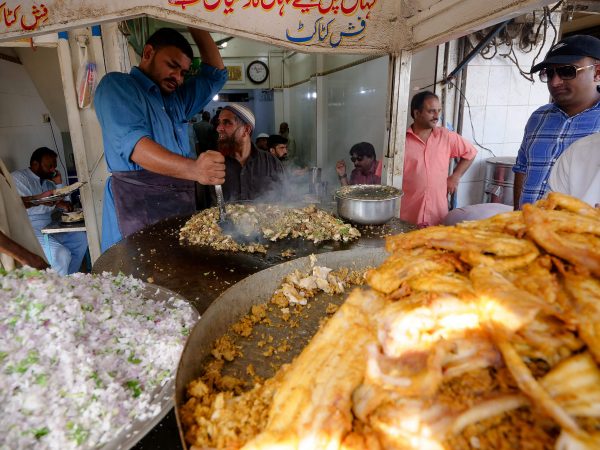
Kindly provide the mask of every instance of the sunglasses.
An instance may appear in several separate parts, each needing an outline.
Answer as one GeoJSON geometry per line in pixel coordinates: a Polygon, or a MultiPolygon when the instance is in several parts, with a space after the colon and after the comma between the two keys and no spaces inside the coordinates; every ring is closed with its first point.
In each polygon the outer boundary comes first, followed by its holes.
{"type": "Polygon", "coordinates": [[[357,161],[361,162],[364,158],[364,156],[357,156],[355,157],[353,156],[350,158],[352,162],[353,163],[357,161]]]}
{"type": "Polygon", "coordinates": [[[574,65],[566,65],[558,67],[549,67],[545,68],[540,71],[539,76],[540,80],[545,83],[552,79],[556,73],[561,80],[571,80],[576,78],[578,72],[587,68],[594,67],[599,64],[592,64],[582,67],[578,67],[574,65]]]}

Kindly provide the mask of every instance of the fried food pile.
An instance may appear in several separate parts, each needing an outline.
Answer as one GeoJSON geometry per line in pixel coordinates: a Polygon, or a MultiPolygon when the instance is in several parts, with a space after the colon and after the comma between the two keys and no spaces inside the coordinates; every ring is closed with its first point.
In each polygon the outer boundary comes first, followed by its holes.
{"type": "MultiPolygon", "coordinates": [[[[361,234],[357,229],[326,212],[317,208],[313,205],[302,208],[288,208],[277,205],[265,204],[226,204],[226,210],[229,218],[233,223],[242,237],[252,235],[259,234],[269,241],[275,241],[287,238],[301,238],[312,241],[316,244],[326,241],[338,241],[347,242],[359,238],[361,234]]],[[[225,234],[219,225],[219,209],[214,207],[202,211],[190,218],[180,231],[180,242],[196,245],[208,246],[216,250],[266,253],[266,246],[261,243],[238,242],[235,235],[225,234]]]]}
{"type": "Polygon", "coordinates": [[[523,211],[506,213],[482,221],[468,222],[452,227],[433,227],[387,238],[387,250],[392,254],[380,267],[367,273],[368,291],[355,290],[293,363],[269,380],[240,395],[204,392],[195,396],[197,407],[214,413],[188,417],[186,437],[192,448],[208,447],[258,449],[270,448],[385,449],[600,449],[600,211],[571,197],[554,193],[545,200],[524,207],[523,211]],[[238,424],[236,436],[220,436],[214,419],[245,408],[249,423],[255,403],[263,404],[261,416],[248,425],[238,424]],[[195,427],[203,433],[190,433],[195,427]]]}

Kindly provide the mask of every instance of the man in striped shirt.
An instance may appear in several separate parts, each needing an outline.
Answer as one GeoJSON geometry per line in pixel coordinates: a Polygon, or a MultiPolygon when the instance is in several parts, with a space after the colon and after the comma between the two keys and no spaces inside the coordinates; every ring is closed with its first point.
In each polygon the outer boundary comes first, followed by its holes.
{"type": "Polygon", "coordinates": [[[547,83],[552,102],[537,109],[529,118],[513,172],[515,172],[514,197],[515,209],[521,208],[524,203],[532,203],[544,197],[548,190],[548,181],[553,165],[566,148],[579,139],[600,131],[600,43],[600,39],[590,36],[577,35],[565,38],[552,47],[543,61],[532,68],[531,73],[539,72],[540,80],[547,83]]]}

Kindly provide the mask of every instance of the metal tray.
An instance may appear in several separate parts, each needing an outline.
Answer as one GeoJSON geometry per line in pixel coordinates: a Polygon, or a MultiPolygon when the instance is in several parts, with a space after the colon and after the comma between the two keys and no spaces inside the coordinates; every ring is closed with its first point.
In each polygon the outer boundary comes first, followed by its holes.
{"type": "MultiPolygon", "coordinates": [[[[277,265],[249,276],[227,290],[213,302],[192,330],[183,350],[177,372],[175,390],[175,411],[183,448],[188,448],[183,438],[183,432],[179,415],[179,408],[186,402],[185,391],[188,383],[201,376],[214,342],[228,331],[229,327],[243,316],[249,313],[251,306],[267,302],[280,285],[283,278],[294,270],[307,271],[311,268],[310,257],[304,257],[277,265]]],[[[380,265],[388,255],[383,248],[360,248],[352,250],[331,252],[316,255],[316,265],[324,266],[334,269],[345,267],[352,269],[362,269],[380,265]]],[[[259,330],[247,338],[239,338],[235,343],[242,345],[243,357],[237,358],[231,363],[226,363],[223,374],[234,374],[242,378],[246,365],[252,363],[259,376],[273,376],[274,370],[270,363],[274,361],[270,358],[265,358],[254,344],[261,338],[259,330]]],[[[325,316],[324,307],[331,299],[336,303],[341,303],[347,294],[339,294],[337,301],[326,294],[320,294],[327,297],[322,299],[320,307],[312,307],[306,310],[308,316],[300,322],[300,327],[295,332],[297,339],[291,349],[279,363],[289,362],[298,355],[317,330],[321,318],[325,316]]],[[[274,326],[268,330],[271,335],[276,336],[287,330],[274,326]]]]}

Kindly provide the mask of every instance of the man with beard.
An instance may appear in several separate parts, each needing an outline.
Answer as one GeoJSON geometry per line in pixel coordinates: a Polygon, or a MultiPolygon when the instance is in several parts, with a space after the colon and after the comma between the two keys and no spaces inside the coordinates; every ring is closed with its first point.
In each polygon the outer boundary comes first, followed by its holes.
{"type": "Polygon", "coordinates": [[[531,73],[539,72],[540,81],[547,83],[552,102],[537,109],[530,117],[526,125],[523,139],[513,171],[515,175],[514,188],[514,206],[516,210],[526,203],[532,203],[544,197],[548,191],[550,174],[555,163],[566,149],[574,142],[589,135],[600,131],[600,39],[591,36],[575,35],[563,39],[552,47],[543,61],[532,68],[531,73]]]}
{"type": "Polygon", "coordinates": [[[274,201],[282,198],[282,189],[285,184],[285,176],[284,167],[278,159],[269,153],[257,148],[252,141],[252,134],[255,124],[254,114],[247,107],[233,103],[224,107],[220,113],[217,129],[219,136],[218,146],[220,151],[225,154],[225,161],[226,171],[223,192],[226,201],[251,200],[274,201]]]}
{"type": "Polygon", "coordinates": [[[256,147],[260,149],[265,151],[269,151],[268,142],[269,135],[266,133],[261,133],[256,137],[255,142],[256,147]]]}
{"type": "Polygon", "coordinates": [[[139,67],[134,67],[129,74],[115,72],[106,75],[101,81],[95,94],[95,108],[102,129],[106,161],[111,174],[105,188],[101,247],[103,251],[123,238],[149,225],[171,216],[189,214],[196,210],[195,182],[205,185],[223,184],[225,172],[224,158],[219,152],[211,150],[201,153],[197,158],[189,142],[187,122],[204,107],[223,86],[227,78],[227,73],[217,47],[207,31],[189,28],[190,33],[200,52],[202,63],[197,73],[185,79],[191,66],[193,55],[192,47],[181,34],[171,28],[161,28],[146,41],[139,67]]]}
{"type": "Polygon", "coordinates": [[[404,193],[401,203],[400,218],[408,222],[422,226],[438,225],[448,213],[448,194],[454,193],[462,176],[470,166],[477,153],[474,146],[457,133],[437,125],[441,111],[440,99],[433,92],[426,91],[416,94],[411,101],[411,116],[414,120],[406,133],[405,152],[402,189],[404,193]],[[452,174],[449,175],[450,158],[460,158],[452,174]]]}
{"type": "Polygon", "coordinates": [[[282,122],[279,127],[279,135],[287,139],[287,146],[288,158],[292,163],[294,165],[298,167],[305,167],[305,162],[303,156],[298,154],[295,140],[293,136],[291,135],[289,126],[287,122],[282,122]]]}
{"type": "Polygon", "coordinates": [[[288,141],[287,139],[280,135],[272,135],[268,136],[267,143],[267,147],[270,154],[274,156],[281,161],[286,161],[288,158],[288,151],[287,147],[288,141]]]}
{"type": "Polygon", "coordinates": [[[41,245],[51,268],[62,275],[78,272],[87,249],[87,237],[85,232],[73,232],[45,235],[40,232],[43,228],[52,222],[51,216],[57,207],[63,210],[72,210],[72,204],[62,201],[52,204],[44,204],[37,206],[31,206],[27,200],[44,197],[62,184],[62,176],[57,170],[57,153],[46,147],[42,147],[35,150],[31,156],[29,168],[16,171],[12,173],[16,189],[26,206],[30,206],[27,211],[35,236],[41,245]]]}

